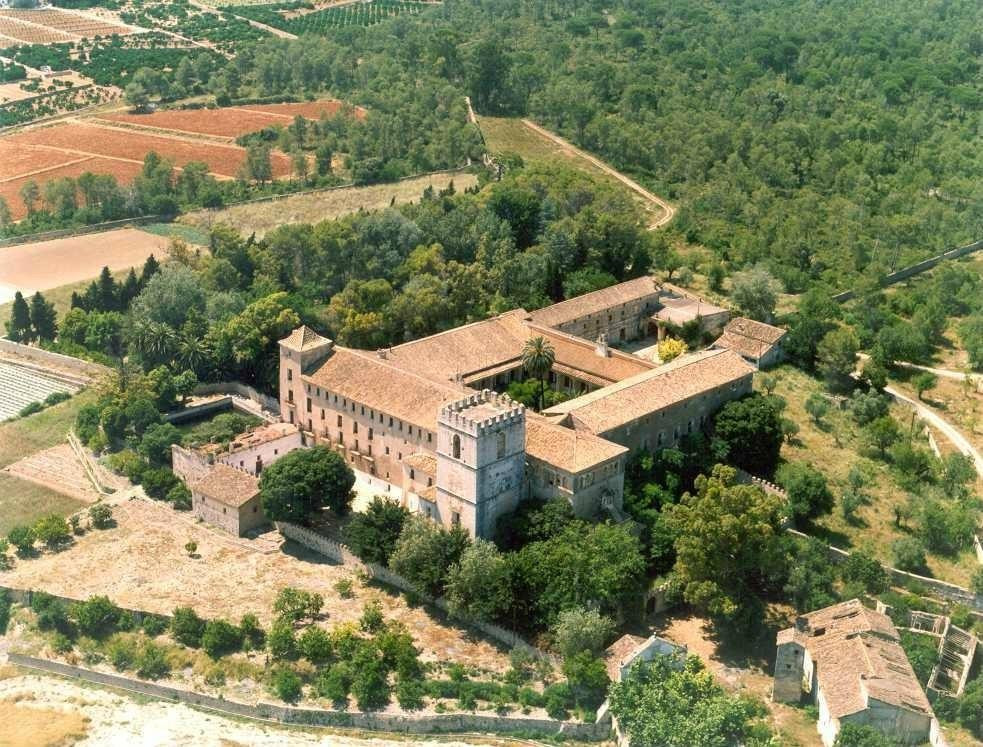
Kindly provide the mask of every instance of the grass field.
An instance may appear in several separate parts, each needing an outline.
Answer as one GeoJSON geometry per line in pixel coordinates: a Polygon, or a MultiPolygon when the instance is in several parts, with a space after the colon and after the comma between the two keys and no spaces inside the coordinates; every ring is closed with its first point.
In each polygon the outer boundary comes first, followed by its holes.
{"type": "MultiPolygon", "coordinates": [[[[72,399],[29,417],[0,424],[0,468],[38,451],[62,443],[74,421],[79,408],[93,397],[90,393],[84,391],[72,399]]],[[[4,535],[14,526],[32,522],[44,514],[56,513],[64,515],[73,512],[84,504],[78,501],[49,489],[0,473],[0,535],[4,535]]]]}
{"type": "Polygon", "coordinates": [[[247,236],[255,232],[258,239],[281,224],[312,223],[344,216],[363,209],[369,211],[383,209],[393,203],[400,204],[418,201],[428,185],[438,191],[445,189],[453,181],[456,190],[461,191],[477,183],[476,177],[471,173],[459,172],[408,179],[395,183],[337,189],[285,197],[279,200],[238,205],[218,210],[202,210],[183,215],[178,222],[206,231],[212,226],[221,223],[233,226],[243,235],[247,236]]]}
{"type": "MultiPolygon", "coordinates": [[[[71,307],[71,297],[73,292],[82,292],[92,282],[92,278],[43,291],[44,298],[53,304],[60,319],[71,307]]],[[[9,321],[13,302],[3,304],[0,304],[0,334],[6,334],[6,322],[9,321]]],[[[113,275],[120,281],[125,277],[125,273],[118,273],[113,275]]]]}
{"type": "MultiPolygon", "coordinates": [[[[811,533],[838,547],[845,549],[862,549],[883,562],[892,563],[891,544],[897,539],[908,536],[907,530],[894,526],[894,506],[908,504],[908,494],[898,486],[887,464],[865,456],[860,428],[853,420],[849,410],[831,409],[818,426],[804,410],[804,403],[811,392],[824,390],[822,382],[790,366],[783,366],[771,372],[779,381],[774,393],[785,398],[788,403],[785,415],[800,425],[795,444],[782,447],[782,458],[788,461],[809,462],[827,476],[830,488],[837,500],[833,513],[818,520],[811,533]],[[847,475],[855,464],[867,475],[867,483],[863,490],[872,500],[859,509],[853,522],[845,520],[840,508],[840,500],[847,486],[847,475]]],[[[973,553],[965,551],[957,559],[928,555],[928,567],[934,577],[964,586],[978,564],[973,553]]],[[[911,411],[900,405],[892,405],[892,414],[904,427],[911,422],[911,411]]]]}

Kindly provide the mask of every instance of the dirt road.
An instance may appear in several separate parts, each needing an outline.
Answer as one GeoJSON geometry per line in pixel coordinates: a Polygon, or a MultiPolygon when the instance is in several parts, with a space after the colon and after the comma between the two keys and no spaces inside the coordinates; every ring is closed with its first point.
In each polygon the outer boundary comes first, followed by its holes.
{"type": "Polygon", "coordinates": [[[655,230],[667,224],[674,217],[676,209],[663,199],[651,192],[629,177],[615,169],[603,161],[575,146],[565,139],[547,130],[528,119],[521,119],[524,125],[541,136],[550,140],[561,147],[574,153],[626,186],[637,194],[647,203],[650,209],[657,208],[661,215],[648,226],[648,230],[655,230]]]}

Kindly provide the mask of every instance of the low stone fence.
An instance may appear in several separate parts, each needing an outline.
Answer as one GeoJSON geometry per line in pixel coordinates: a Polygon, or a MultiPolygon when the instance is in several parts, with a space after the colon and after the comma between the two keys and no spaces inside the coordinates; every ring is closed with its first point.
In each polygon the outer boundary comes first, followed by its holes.
{"type": "MultiPolygon", "coordinates": [[[[212,383],[203,383],[196,386],[193,394],[200,395],[210,395],[217,394],[230,395],[250,400],[256,404],[262,409],[279,417],[280,407],[278,400],[257,390],[252,387],[241,382],[216,382],[212,383]]],[[[235,407],[234,400],[231,407],[235,407]]]]}
{"type": "MultiPolygon", "coordinates": [[[[892,582],[898,585],[905,585],[916,582],[943,599],[965,605],[976,611],[983,611],[983,596],[977,595],[965,588],[936,579],[922,576],[882,564],[882,566],[891,578],[892,582]]],[[[827,546],[828,557],[835,563],[842,563],[850,556],[851,552],[832,546],[827,546]]],[[[795,536],[808,540],[810,536],[788,527],[787,532],[795,536]]]]}
{"type": "Polygon", "coordinates": [[[31,243],[112,230],[125,227],[143,225],[169,220],[167,216],[154,215],[123,219],[84,226],[76,226],[71,228],[61,229],[7,238],[0,241],[1,248],[27,243],[31,243]]]}
{"type": "MultiPolygon", "coordinates": [[[[282,535],[313,551],[346,565],[355,566],[373,579],[417,596],[441,610],[447,613],[448,605],[444,598],[434,598],[419,592],[407,579],[380,565],[363,561],[344,545],[303,527],[285,522],[276,522],[276,526],[282,535]]],[[[530,644],[516,633],[487,622],[473,621],[462,621],[464,625],[478,631],[510,648],[518,648],[547,661],[556,662],[555,657],[530,644]]]]}
{"type": "Polygon", "coordinates": [[[611,731],[610,724],[567,722],[548,719],[478,714],[451,714],[421,715],[354,712],[325,709],[304,708],[260,702],[254,705],[238,702],[142,680],[101,672],[11,652],[8,657],[13,664],[149,696],[243,717],[299,725],[349,728],[414,734],[487,732],[498,733],[534,733],[586,741],[601,741],[609,738],[611,731]]]}
{"type": "Polygon", "coordinates": [[[35,347],[15,342],[5,338],[0,338],[0,353],[6,353],[35,362],[42,365],[61,368],[76,372],[87,378],[97,377],[109,373],[110,369],[102,365],[35,347]]]}
{"type": "Polygon", "coordinates": [[[786,501],[788,500],[788,495],[786,491],[778,485],[762,478],[758,477],[738,468],[737,470],[737,480],[743,484],[750,484],[759,487],[767,493],[777,496],[786,501]]]}

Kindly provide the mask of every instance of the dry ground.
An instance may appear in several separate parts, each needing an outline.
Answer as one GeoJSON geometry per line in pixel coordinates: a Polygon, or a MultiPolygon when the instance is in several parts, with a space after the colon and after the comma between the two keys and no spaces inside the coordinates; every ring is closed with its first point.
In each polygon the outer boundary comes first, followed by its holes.
{"type": "Polygon", "coordinates": [[[248,720],[227,718],[179,704],[127,697],[108,689],[85,685],[55,677],[26,674],[27,670],[17,670],[0,683],[0,747],[66,747],[72,745],[91,747],[144,747],[164,745],[178,747],[302,747],[310,745],[325,747],[399,747],[404,744],[419,747],[509,747],[517,743],[507,739],[463,738],[417,738],[280,727],[248,720]],[[69,738],[71,734],[81,735],[81,739],[69,738]]]}
{"type": "MultiPolygon", "coordinates": [[[[785,415],[799,424],[800,430],[793,445],[782,445],[783,460],[809,462],[826,475],[837,504],[831,514],[819,519],[815,528],[807,531],[842,549],[862,549],[884,563],[892,563],[891,543],[908,534],[895,526],[893,507],[908,503],[907,494],[897,485],[886,462],[866,456],[861,430],[853,420],[848,410],[831,409],[818,426],[804,410],[804,402],[813,391],[824,391],[823,383],[790,366],[783,366],[769,373],[779,379],[775,393],[785,398],[788,403],[785,415]],[[868,478],[864,490],[872,500],[856,512],[857,520],[852,523],[844,520],[839,503],[847,484],[847,476],[854,465],[858,465],[868,478]]],[[[934,577],[965,586],[972,572],[978,565],[972,553],[966,551],[956,559],[928,556],[929,570],[934,577]]],[[[904,427],[911,423],[911,409],[895,404],[891,413],[904,427]]],[[[760,374],[756,379],[756,386],[760,386],[760,374]]]]}
{"type": "Polygon", "coordinates": [[[17,562],[12,570],[0,573],[0,584],[20,588],[40,589],[77,599],[104,593],[124,607],[168,614],[177,606],[190,605],[205,617],[224,617],[237,620],[246,612],[255,612],[266,625],[271,621],[273,600],[280,588],[289,585],[323,594],[328,624],[357,620],[367,599],[378,598],[388,619],[402,622],[413,635],[427,660],[460,661],[487,670],[501,672],[508,668],[508,654],[487,641],[475,639],[463,629],[446,625],[420,607],[410,607],[400,595],[367,586],[355,579],[351,568],[334,564],[289,542],[281,551],[257,552],[248,541],[232,538],[164,505],[144,500],[130,500],[115,509],[117,528],[85,534],[64,551],[17,562]],[[342,599],[334,590],[335,583],[344,578],[354,580],[356,591],[354,599],[342,599]],[[189,558],[183,547],[190,539],[198,543],[197,557],[189,558]]]}
{"type": "Polygon", "coordinates": [[[162,259],[169,243],[168,239],[131,228],[125,228],[112,231],[17,245],[0,250],[0,302],[7,302],[12,298],[15,291],[19,290],[26,295],[88,280],[99,275],[102,267],[107,266],[115,273],[141,265],[151,253],[162,259]]]}
{"type": "Polygon", "coordinates": [[[473,174],[461,172],[408,179],[396,183],[347,188],[290,196],[274,201],[244,204],[218,210],[202,210],[186,214],[178,221],[205,230],[219,223],[231,224],[242,234],[247,236],[255,232],[258,239],[281,224],[312,223],[336,218],[363,210],[369,211],[383,209],[393,203],[402,204],[419,200],[424,190],[430,185],[437,191],[443,190],[453,181],[456,191],[462,191],[478,182],[473,174]]]}

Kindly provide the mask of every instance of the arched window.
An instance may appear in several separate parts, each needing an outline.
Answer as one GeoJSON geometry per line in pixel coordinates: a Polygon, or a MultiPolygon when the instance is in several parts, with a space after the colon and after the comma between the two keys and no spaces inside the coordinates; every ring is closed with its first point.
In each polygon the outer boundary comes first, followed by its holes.
{"type": "Polygon", "coordinates": [[[457,459],[461,459],[461,440],[458,435],[454,435],[452,443],[452,450],[453,458],[457,459]]]}
{"type": "Polygon", "coordinates": [[[504,458],[506,451],[506,435],[504,431],[497,432],[497,458],[500,459],[504,458]]]}

